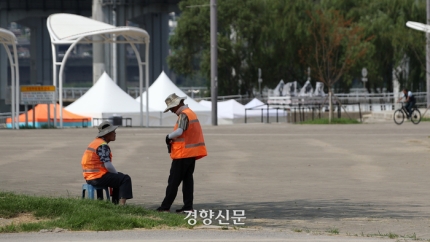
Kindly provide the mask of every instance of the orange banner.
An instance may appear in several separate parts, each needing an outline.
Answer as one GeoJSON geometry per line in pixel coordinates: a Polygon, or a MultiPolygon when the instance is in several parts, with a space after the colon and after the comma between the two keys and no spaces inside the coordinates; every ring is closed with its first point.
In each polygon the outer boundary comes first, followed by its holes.
{"type": "Polygon", "coordinates": [[[55,86],[21,86],[20,88],[21,92],[55,92],[55,86]]]}

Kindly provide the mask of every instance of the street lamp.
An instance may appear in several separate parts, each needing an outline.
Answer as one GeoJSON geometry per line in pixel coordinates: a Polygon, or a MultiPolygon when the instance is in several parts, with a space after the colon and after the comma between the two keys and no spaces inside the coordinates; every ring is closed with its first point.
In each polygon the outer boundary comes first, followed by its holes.
{"type": "Polygon", "coordinates": [[[260,68],[258,68],[258,76],[259,90],[260,96],[262,96],[261,84],[263,80],[261,77],[262,73],[260,68]]]}

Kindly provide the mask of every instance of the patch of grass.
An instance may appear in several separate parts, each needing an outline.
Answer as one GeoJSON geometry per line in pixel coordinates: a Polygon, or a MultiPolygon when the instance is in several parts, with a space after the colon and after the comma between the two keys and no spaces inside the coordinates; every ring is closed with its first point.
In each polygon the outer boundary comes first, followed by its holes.
{"type": "Polygon", "coordinates": [[[32,126],[26,125],[20,125],[19,128],[22,129],[35,129],[37,128],[32,126]]]}
{"type": "Polygon", "coordinates": [[[135,205],[118,206],[106,201],[72,198],[53,198],[22,195],[6,192],[0,192],[0,217],[5,218],[13,218],[23,213],[31,213],[41,221],[36,222],[13,224],[0,227],[0,233],[40,231],[42,229],[53,229],[57,227],[74,231],[86,230],[95,231],[123,230],[137,228],[151,228],[164,226],[175,227],[183,227],[190,228],[193,226],[188,225],[184,215],[169,213],[161,213],[154,211],[148,210],[142,207],[135,205]]]}
{"type": "MultiPolygon", "coordinates": [[[[47,126],[49,125],[48,124],[44,124],[39,127],[42,129],[56,129],[56,127],[52,125],[47,126]]],[[[38,128],[33,126],[27,125],[20,125],[20,129],[38,129],[38,128]]]]}
{"type": "Polygon", "coordinates": [[[302,232],[303,230],[302,229],[294,228],[293,231],[296,232],[302,232]]]}
{"type": "Polygon", "coordinates": [[[44,129],[55,129],[57,128],[53,125],[49,125],[48,127],[48,124],[45,124],[41,125],[41,128],[44,129]]]}
{"type": "Polygon", "coordinates": [[[430,120],[430,118],[428,117],[422,117],[421,120],[421,122],[429,122],[430,120]]]}
{"type": "Polygon", "coordinates": [[[378,231],[378,234],[367,234],[367,237],[373,237],[377,236],[382,237],[387,237],[391,239],[395,239],[400,237],[404,237],[405,239],[405,236],[400,236],[391,232],[387,233],[388,234],[383,234],[378,231]]]}
{"type": "Polygon", "coordinates": [[[339,234],[339,229],[332,227],[334,228],[331,228],[325,231],[328,233],[333,234],[339,234]]]}
{"type": "MultiPolygon", "coordinates": [[[[354,119],[342,118],[334,118],[331,120],[331,124],[360,124],[360,122],[354,119]]],[[[306,120],[308,121],[301,122],[298,124],[329,124],[328,118],[321,118],[323,119],[306,120]]]]}

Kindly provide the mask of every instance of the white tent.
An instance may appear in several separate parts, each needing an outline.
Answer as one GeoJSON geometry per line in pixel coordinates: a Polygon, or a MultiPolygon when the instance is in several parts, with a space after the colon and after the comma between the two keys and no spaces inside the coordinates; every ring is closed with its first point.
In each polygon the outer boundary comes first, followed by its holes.
{"type": "Polygon", "coordinates": [[[252,99],[251,101],[244,105],[245,108],[252,108],[259,107],[265,105],[263,102],[256,98],[252,99]]]}
{"type": "MultiPolygon", "coordinates": [[[[150,96],[149,104],[149,108],[156,111],[162,112],[165,110],[166,106],[165,100],[170,94],[174,93],[181,97],[187,97],[187,99],[183,102],[187,105],[198,115],[199,121],[202,125],[211,125],[211,116],[210,109],[200,104],[188,96],[171,81],[167,75],[163,71],[155,81],[149,88],[150,96]]],[[[176,114],[169,113],[163,113],[161,117],[162,119],[162,124],[167,126],[172,125],[176,122],[177,118],[176,114]]],[[[137,104],[143,99],[143,105],[146,105],[146,92],[143,92],[142,97],[138,97],[135,99],[137,104]]]]}
{"type": "MultiPolygon", "coordinates": [[[[231,100],[223,101],[218,102],[217,110],[218,118],[221,119],[231,119],[240,118],[244,117],[245,113],[245,109],[243,105],[239,103],[236,100],[232,99],[231,100]]],[[[201,103],[200,104],[207,107],[211,109],[211,101],[207,101],[203,100],[199,102],[201,103]]]]}
{"type": "MultiPolygon", "coordinates": [[[[233,99],[225,101],[221,101],[217,103],[217,110],[218,124],[225,124],[242,123],[244,122],[245,108],[244,106],[233,99]]],[[[211,101],[207,101],[203,100],[199,102],[201,103],[200,104],[210,109],[212,109],[212,105],[211,101]]]]}
{"type": "Polygon", "coordinates": [[[274,117],[278,115],[278,117],[283,117],[287,116],[287,112],[285,110],[272,108],[255,97],[253,100],[252,100],[244,106],[246,110],[246,116],[249,117],[261,117],[263,114],[263,117],[267,117],[267,111],[270,117],[274,117]]]}
{"type": "MultiPolygon", "coordinates": [[[[88,116],[95,118],[108,118],[112,116],[123,116],[123,118],[132,117],[132,126],[138,126],[140,122],[139,114],[140,112],[140,104],[118,86],[113,81],[105,71],[97,82],[80,98],[65,108],[68,111],[79,115],[88,116]]],[[[151,126],[159,125],[159,112],[150,109],[150,113],[149,117],[151,126]]]]}

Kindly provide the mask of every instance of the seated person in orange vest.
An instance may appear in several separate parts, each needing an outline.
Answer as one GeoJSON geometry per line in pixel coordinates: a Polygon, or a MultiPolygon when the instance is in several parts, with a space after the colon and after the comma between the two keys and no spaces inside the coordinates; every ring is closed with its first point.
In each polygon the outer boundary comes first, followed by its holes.
{"type": "Polygon", "coordinates": [[[172,161],[165,197],[161,205],[157,210],[161,212],[169,212],[170,208],[176,197],[179,185],[182,181],[183,200],[184,204],[182,208],[176,210],[177,213],[181,213],[193,210],[193,195],[194,187],[193,174],[195,167],[195,161],[207,155],[207,151],[205,146],[204,139],[201,127],[196,115],[187,105],[184,105],[184,100],[187,97],[178,97],[174,92],[165,99],[167,106],[164,112],[170,111],[174,113],[179,117],[174,127],[174,131],[166,136],[166,141],[172,161]]]}
{"type": "Polygon", "coordinates": [[[112,197],[112,202],[116,204],[124,205],[127,199],[133,198],[132,191],[132,185],[130,176],[116,171],[116,170],[112,163],[112,154],[110,149],[108,143],[116,140],[116,130],[118,126],[111,125],[108,121],[103,121],[98,127],[99,132],[95,140],[90,143],[85,151],[81,161],[84,179],[86,180],[87,184],[100,187],[109,187],[113,188],[112,197]]]}

